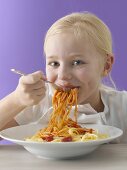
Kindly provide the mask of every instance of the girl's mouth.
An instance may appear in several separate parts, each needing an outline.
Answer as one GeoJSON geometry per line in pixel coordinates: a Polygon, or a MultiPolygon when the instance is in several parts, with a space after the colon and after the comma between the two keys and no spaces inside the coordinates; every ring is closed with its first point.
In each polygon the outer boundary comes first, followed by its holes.
{"type": "Polygon", "coordinates": [[[66,85],[58,85],[60,89],[67,92],[71,90],[72,89],[78,88],[79,90],[79,86],[69,85],[64,86],[66,85]]]}

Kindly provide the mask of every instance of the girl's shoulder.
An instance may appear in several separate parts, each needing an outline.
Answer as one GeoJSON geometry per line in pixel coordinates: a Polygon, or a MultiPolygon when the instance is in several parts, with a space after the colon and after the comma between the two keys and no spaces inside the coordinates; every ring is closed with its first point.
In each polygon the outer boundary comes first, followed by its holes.
{"type": "Polygon", "coordinates": [[[109,101],[114,100],[112,101],[117,102],[121,103],[122,102],[123,104],[124,100],[127,104],[127,91],[125,90],[118,90],[108,87],[105,86],[100,89],[101,95],[104,100],[111,100],[109,101]]]}

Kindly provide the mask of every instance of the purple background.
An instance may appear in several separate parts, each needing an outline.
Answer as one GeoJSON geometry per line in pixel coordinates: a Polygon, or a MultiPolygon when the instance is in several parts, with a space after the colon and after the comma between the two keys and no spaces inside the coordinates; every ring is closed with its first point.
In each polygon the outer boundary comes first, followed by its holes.
{"type": "Polygon", "coordinates": [[[127,12],[127,0],[0,0],[0,98],[2,98],[9,93],[14,90],[17,85],[19,76],[14,74],[10,70],[11,68],[15,68],[23,71],[27,73],[42,69],[44,71],[43,45],[44,35],[51,24],[59,18],[69,13],[79,11],[89,11],[94,13],[100,17],[109,27],[112,33],[113,37],[115,58],[116,58],[115,63],[113,67],[112,76],[117,86],[120,90],[127,89],[126,69],[127,65],[127,61],[126,56],[127,50],[126,46],[127,42],[127,18],[126,20],[127,12]]]}
{"type": "Polygon", "coordinates": [[[59,18],[69,13],[79,11],[89,11],[94,13],[100,17],[109,27],[112,33],[113,37],[115,58],[116,58],[112,73],[112,76],[117,86],[120,90],[127,89],[127,80],[126,75],[127,59],[126,55],[127,51],[126,45],[127,45],[127,7],[127,0],[0,0],[0,98],[2,98],[9,93],[14,90],[17,85],[19,76],[14,74],[10,70],[11,68],[15,68],[23,71],[27,73],[42,69],[44,72],[43,46],[43,39],[46,32],[50,25],[59,18]]]}

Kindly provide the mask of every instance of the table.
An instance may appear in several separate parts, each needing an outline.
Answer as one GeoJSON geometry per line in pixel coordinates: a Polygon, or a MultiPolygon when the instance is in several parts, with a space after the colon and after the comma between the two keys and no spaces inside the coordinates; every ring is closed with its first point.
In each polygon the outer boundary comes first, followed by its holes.
{"type": "Polygon", "coordinates": [[[97,149],[93,152],[79,159],[61,160],[44,159],[36,157],[24,149],[22,146],[18,145],[0,145],[0,169],[3,170],[54,170],[123,170],[127,169],[127,144],[104,144],[106,145],[102,145],[97,149]]]}

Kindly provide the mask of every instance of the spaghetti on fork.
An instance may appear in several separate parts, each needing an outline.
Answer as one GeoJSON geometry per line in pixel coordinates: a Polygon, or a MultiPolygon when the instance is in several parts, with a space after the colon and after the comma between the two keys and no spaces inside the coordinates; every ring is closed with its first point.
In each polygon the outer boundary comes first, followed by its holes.
{"type": "Polygon", "coordinates": [[[36,134],[31,137],[26,139],[27,140],[33,141],[50,142],[70,142],[83,141],[94,140],[104,138],[108,137],[107,136],[103,134],[99,134],[96,130],[92,129],[84,128],[77,124],[77,112],[78,114],[77,108],[77,104],[78,88],[73,88],[75,89],[71,89],[68,91],[62,91],[56,90],[52,100],[53,110],[53,111],[51,114],[47,127],[40,129],[36,134]],[[70,117],[70,113],[72,109],[72,105],[73,106],[75,107],[74,112],[74,119],[73,121],[70,117]]]}

